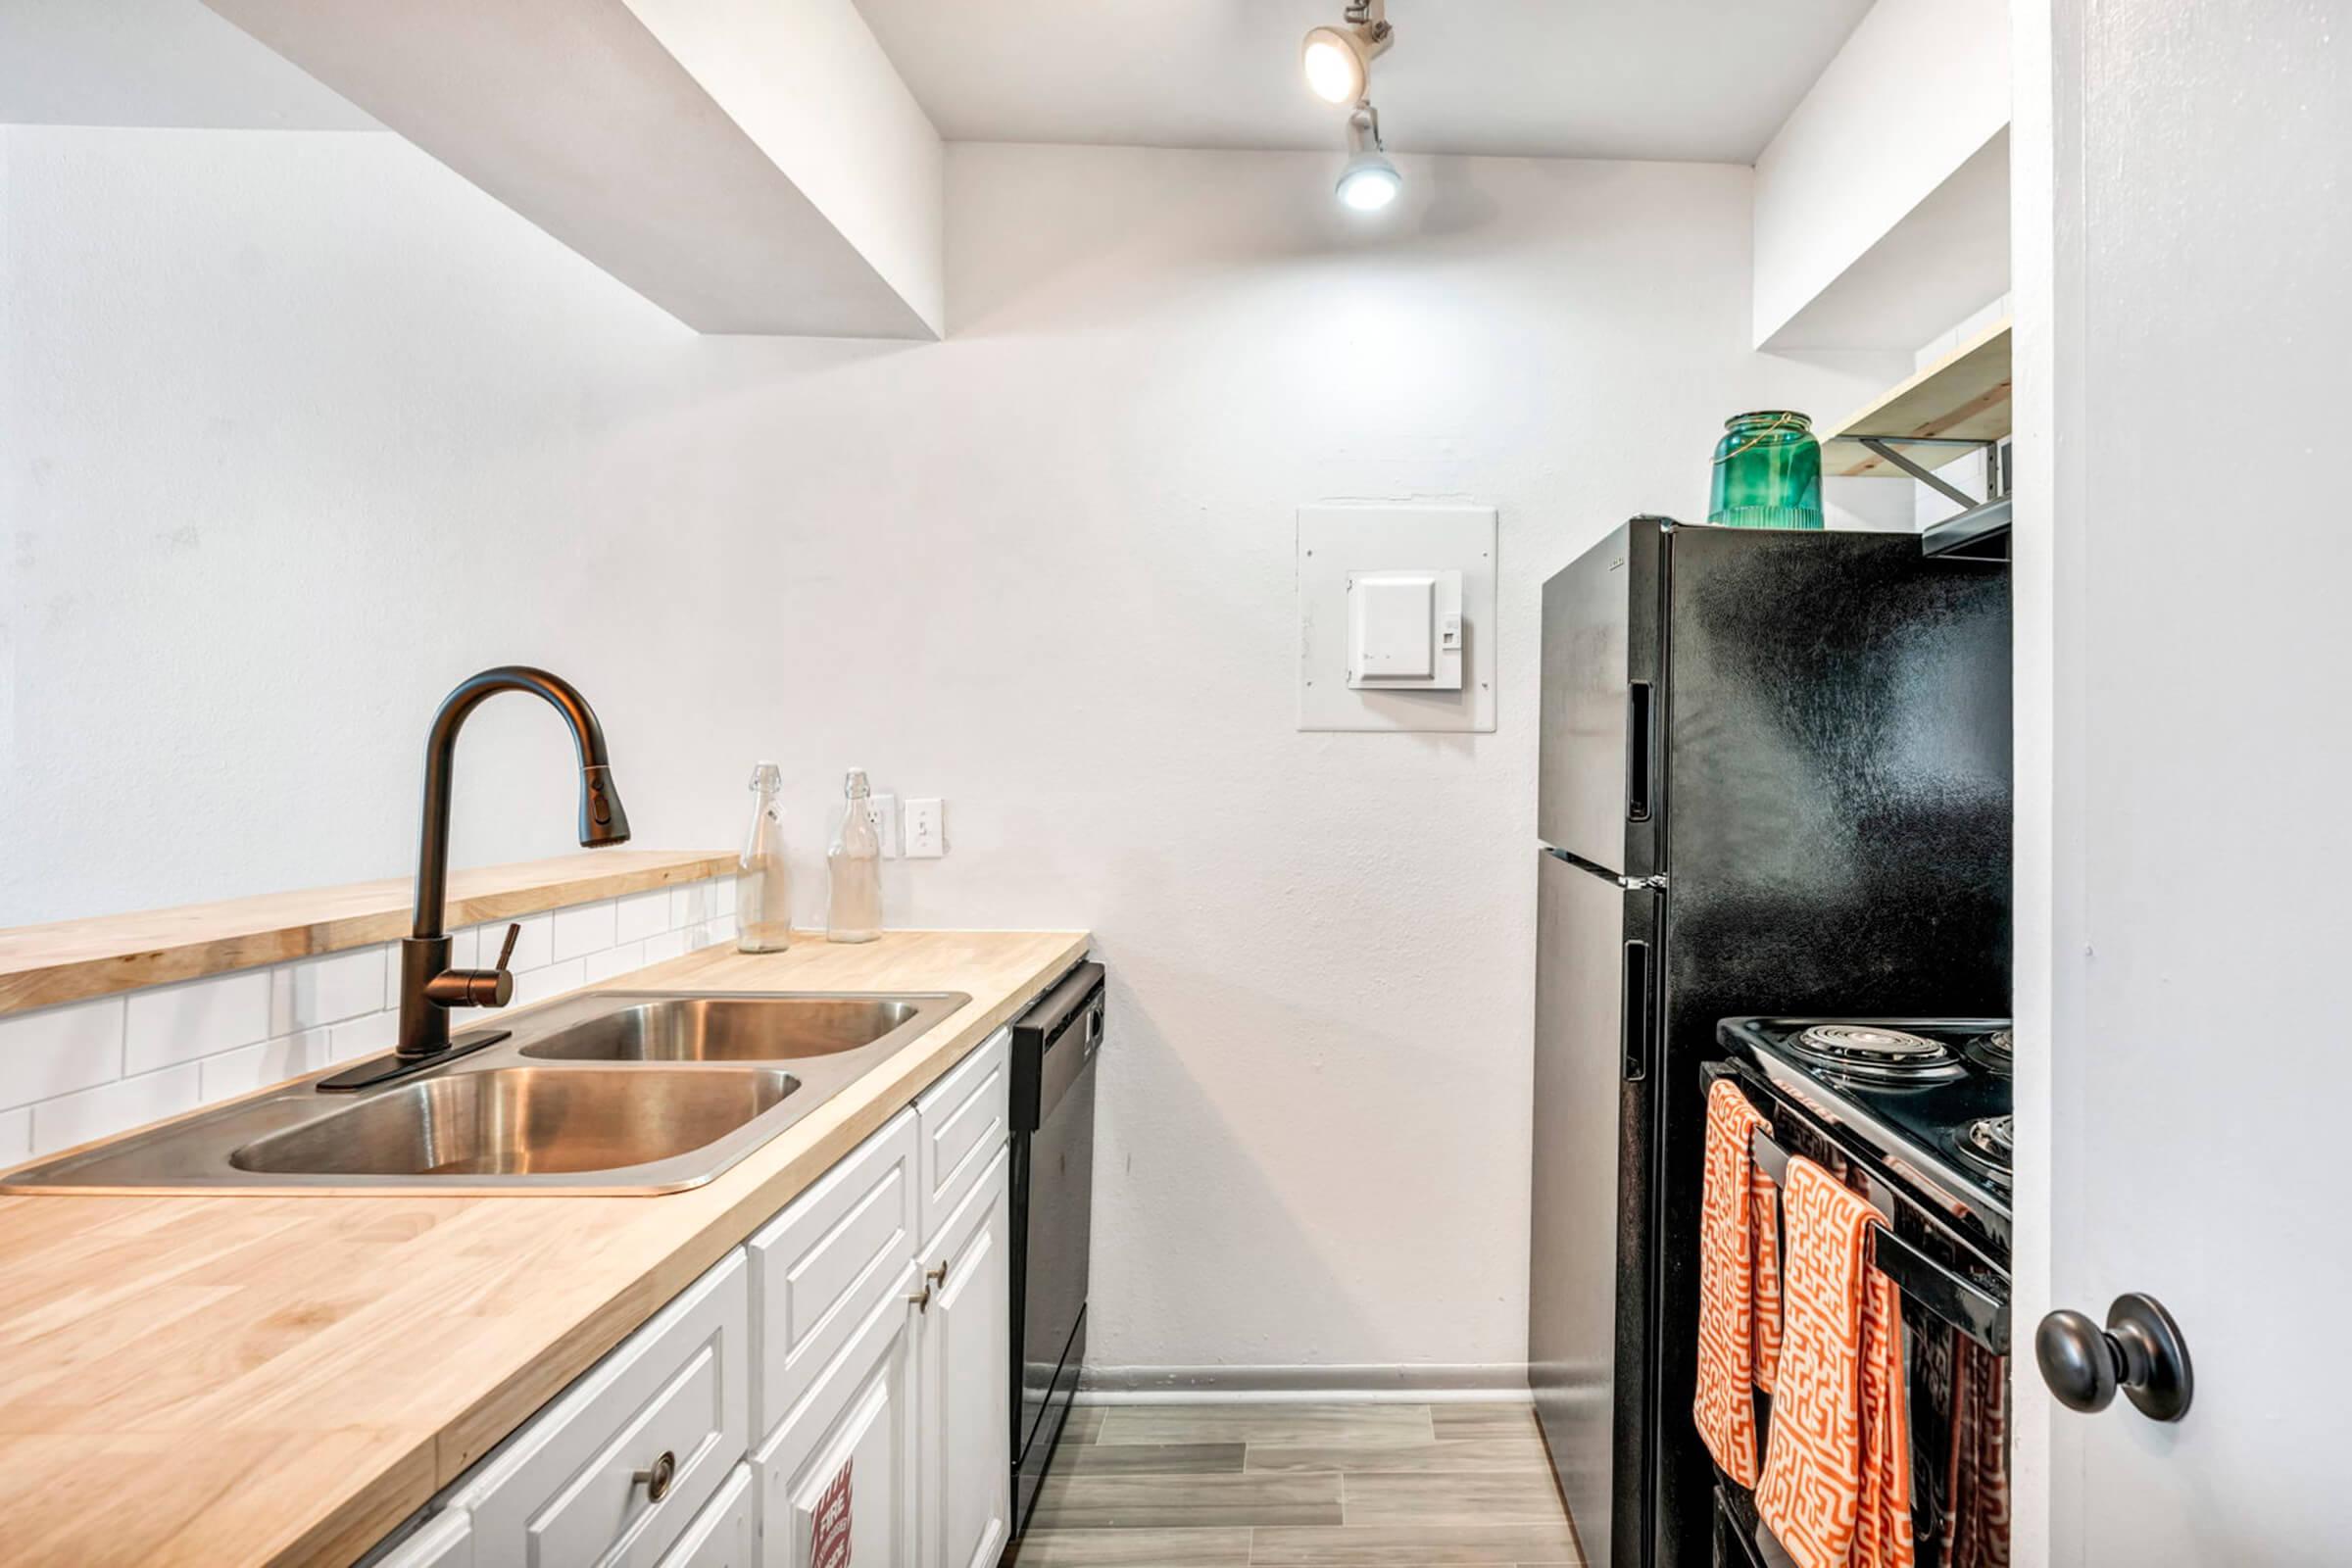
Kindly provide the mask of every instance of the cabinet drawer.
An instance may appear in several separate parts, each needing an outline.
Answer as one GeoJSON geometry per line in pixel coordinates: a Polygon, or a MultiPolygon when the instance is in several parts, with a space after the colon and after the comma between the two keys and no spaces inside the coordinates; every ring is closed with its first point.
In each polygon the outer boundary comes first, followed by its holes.
{"type": "Polygon", "coordinates": [[[868,1317],[881,1297],[898,1291],[898,1278],[914,1252],[917,1206],[917,1121],[913,1110],[902,1111],[748,1241],[753,1321],[758,1325],[759,1358],[753,1401],[754,1431],[760,1442],[787,1419],[821,1372],[868,1317]]]}
{"type": "Polygon", "coordinates": [[[919,1166],[921,1199],[919,1218],[921,1245],[927,1247],[948,1217],[977,1184],[1007,1138],[1009,1029],[1001,1029],[915,1100],[920,1125],[919,1166]]]}
{"type": "Polygon", "coordinates": [[[684,1292],[503,1446],[450,1498],[470,1512],[475,1568],[652,1568],[721,1487],[748,1446],[749,1267],[737,1250],[684,1292]],[[660,1501],[638,1474],[661,1470],[666,1454],[671,1478],[660,1501]]]}
{"type": "Polygon", "coordinates": [[[756,1568],[758,1544],[758,1493],[751,1465],[739,1464],[714,1498],[694,1521],[668,1554],[662,1559],[661,1568],[756,1568]]]}

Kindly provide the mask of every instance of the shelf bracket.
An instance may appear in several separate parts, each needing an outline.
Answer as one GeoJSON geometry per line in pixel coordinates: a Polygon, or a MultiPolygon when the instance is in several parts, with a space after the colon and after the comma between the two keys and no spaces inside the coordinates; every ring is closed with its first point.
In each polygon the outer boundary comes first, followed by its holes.
{"type": "MultiPolygon", "coordinates": [[[[1978,499],[1946,481],[1935,472],[1914,462],[1888,443],[1902,438],[1886,438],[1868,436],[1849,437],[1878,457],[1965,509],[1973,509],[1981,504],[1978,499]]],[[[1990,450],[1996,443],[1971,441],[1956,444],[1990,450]]]]}

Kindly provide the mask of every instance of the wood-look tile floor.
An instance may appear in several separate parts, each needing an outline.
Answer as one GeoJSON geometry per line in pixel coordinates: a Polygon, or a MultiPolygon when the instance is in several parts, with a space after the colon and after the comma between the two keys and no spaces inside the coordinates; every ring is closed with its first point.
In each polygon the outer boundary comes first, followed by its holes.
{"type": "Polygon", "coordinates": [[[1073,1411],[1029,1528],[1007,1568],[1549,1568],[1583,1563],[1528,1406],[1521,1404],[1237,1404],[1079,1406],[1073,1411]]]}

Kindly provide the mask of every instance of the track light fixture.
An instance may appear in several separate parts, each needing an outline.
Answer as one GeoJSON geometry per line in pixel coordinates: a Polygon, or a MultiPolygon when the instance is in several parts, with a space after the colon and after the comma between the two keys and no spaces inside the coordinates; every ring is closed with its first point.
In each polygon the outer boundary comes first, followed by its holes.
{"type": "Polygon", "coordinates": [[[1370,62],[1390,47],[1394,37],[1392,25],[1385,20],[1385,0],[1348,0],[1343,26],[1317,26],[1308,30],[1301,48],[1301,70],[1309,89],[1325,101],[1336,105],[1359,102],[1367,91],[1370,62]]]}
{"type": "Polygon", "coordinates": [[[1358,212],[1373,212],[1388,207],[1400,191],[1403,177],[1382,149],[1377,111],[1365,100],[1350,116],[1348,130],[1350,156],[1334,188],[1342,204],[1358,212]]]}
{"type": "Polygon", "coordinates": [[[1347,0],[1342,25],[1319,25],[1307,31],[1301,47],[1301,71],[1309,90],[1331,104],[1352,104],[1347,135],[1350,154],[1334,190],[1343,204],[1356,211],[1371,212],[1390,206],[1401,188],[1401,174],[1385,154],[1377,112],[1369,98],[1370,63],[1394,43],[1394,29],[1385,18],[1385,0],[1347,0]]]}

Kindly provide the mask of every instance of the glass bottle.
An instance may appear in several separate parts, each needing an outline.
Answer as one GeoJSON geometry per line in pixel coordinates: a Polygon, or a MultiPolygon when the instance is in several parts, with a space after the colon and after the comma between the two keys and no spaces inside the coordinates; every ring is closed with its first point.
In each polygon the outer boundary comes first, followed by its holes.
{"type": "Polygon", "coordinates": [[[881,933],[880,841],[868,811],[869,788],[864,770],[852,769],[845,782],[846,807],[840,828],[828,852],[829,893],[827,940],[839,943],[860,943],[875,940],[881,933]]]}
{"type": "Polygon", "coordinates": [[[1785,411],[1764,411],[1737,416],[1726,421],[1726,432],[1715,452],[1708,522],[1721,525],[1757,528],[1822,529],[1826,526],[1821,495],[1820,450],[1806,415],[1785,411]]]}
{"type": "Polygon", "coordinates": [[[780,768],[773,761],[757,762],[750,784],[758,799],[736,876],[737,949],[748,954],[778,952],[789,948],[791,935],[788,868],[778,798],[781,782],[780,768]]]}

